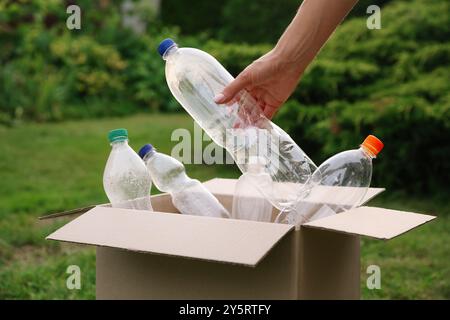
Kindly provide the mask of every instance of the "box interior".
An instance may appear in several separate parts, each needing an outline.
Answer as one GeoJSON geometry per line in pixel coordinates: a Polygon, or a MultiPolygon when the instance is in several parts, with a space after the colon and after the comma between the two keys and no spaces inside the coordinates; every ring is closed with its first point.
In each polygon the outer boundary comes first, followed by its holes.
{"type": "MultiPolygon", "coordinates": [[[[281,239],[295,229],[293,225],[197,216],[180,215],[173,205],[168,194],[152,196],[152,204],[155,212],[113,208],[106,205],[96,206],[51,234],[46,239],[125,249],[133,251],[168,255],[249,266],[256,266],[281,239]]],[[[302,225],[302,228],[310,228],[334,232],[372,237],[378,239],[391,239],[435,218],[433,216],[372,207],[361,207],[339,214],[327,217],[302,225]]],[[[215,179],[205,184],[227,209],[231,210],[235,180],[225,179],[215,179]]],[[[379,193],[381,189],[369,191],[367,199],[379,193]]]]}

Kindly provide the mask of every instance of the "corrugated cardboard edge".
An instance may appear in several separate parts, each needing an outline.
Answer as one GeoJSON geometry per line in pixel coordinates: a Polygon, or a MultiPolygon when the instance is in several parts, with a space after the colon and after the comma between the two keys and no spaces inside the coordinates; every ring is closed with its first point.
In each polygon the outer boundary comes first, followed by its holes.
{"type": "MultiPolygon", "coordinates": [[[[78,222],[75,221],[84,217],[79,217],[73,220],[64,226],[55,231],[45,238],[47,240],[59,241],[84,245],[112,248],[116,249],[147,254],[152,254],[166,256],[186,258],[195,260],[204,261],[215,262],[230,265],[236,265],[250,267],[256,267],[277,245],[284,238],[293,231],[294,227],[293,225],[285,225],[284,229],[279,236],[268,243],[269,244],[261,256],[258,257],[250,263],[243,262],[225,261],[216,258],[210,259],[203,257],[193,256],[176,253],[176,254],[154,251],[148,251],[140,249],[128,245],[122,246],[110,245],[102,243],[87,241],[80,241],[76,239],[69,239],[56,235],[61,229],[78,222]]],[[[201,217],[201,219],[228,220],[228,219],[213,217],[201,217]]],[[[270,223],[249,221],[245,223],[272,224],[270,223]]],[[[167,212],[155,212],[153,214],[158,214],[167,215],[167,212]]],[[[189,216],[190,218],[195,219],[200,218],[196,216],[189,216]]],[[[131,209],[124,209],[128,211],[135,211],[131,209]]],[[[96,213],[90,211],[91,215],[96,213]]]]}
{"type": "MultiPolygon", "coordinates": [[[[50,219],[58,218],[66,216],[71,216],[83,214],[92,209],[99,206],[106,207],[111,206],[111,204],[109,203],[102,203],[104,204],[99,204],[91,205],[79,208],[67,210],[67,211],[58,212],[45,215],[38,217],[39,220],[43,220],[50,219]]],[[[159,193],[161,194],[152,195],[152,198],[158,197],[165,196],[168,194],[166,193],[159,193]]]]}
{"type": "Polygon", "coordinates": [[[98,206],[104,206],[109,204],[97,204],[95,205],[90,205],[88,206],[75,209],[68,210],[66,211],[53,213],[38,217],[39,220],[52,219],[61,217],[68,216],[85,213],[86,212],[98,206]]]}

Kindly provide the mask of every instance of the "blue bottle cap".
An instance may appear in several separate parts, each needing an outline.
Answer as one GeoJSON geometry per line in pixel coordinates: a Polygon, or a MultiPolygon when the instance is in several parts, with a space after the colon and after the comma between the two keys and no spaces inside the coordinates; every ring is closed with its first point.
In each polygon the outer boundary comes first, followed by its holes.
{"type": "Polygon", "coordinates": [[[166,38],[168,39],[164,39],[159,45],[157,51],[158,49],[158,53],[162,56],[161,57],[165,54],[167,50],[177,44],[170,38],[166,38]]]}
{"type": "Polygon", "coordinates": [[[151,144],[147,144],[142,147],[141,148],[138,153],[139,156],[143,159],[147,154],[153,150],[154,150],[153,146],[151,144]]]}

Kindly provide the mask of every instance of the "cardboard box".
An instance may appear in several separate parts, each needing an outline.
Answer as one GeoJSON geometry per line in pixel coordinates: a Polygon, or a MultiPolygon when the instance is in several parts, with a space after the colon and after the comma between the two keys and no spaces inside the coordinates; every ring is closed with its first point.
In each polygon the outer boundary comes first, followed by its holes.
{"type": "MultiPolygon", "coordinates": [[[[98,299],[360,299],[360,235],[387,241],[435,218],[427,215],[363,206],[346,212],[310,222],[298,227],[291,225],[184,215],[167,213],[177,213],[168,194],[152,196],[153,212],[113,208],[103,205],[76,210],[71,213],[86,212],[54,232],[47,239],[97,246],[96,294],[98,299]]],[[[229,179],[214,179],[204,183],[227,209],[231,209],[235,180],[229,179]]],[[[384,189],[370,188],[363,202],[374,197],[384,189]]],[[[335,192],[349,192],[338,187],[335,192]]],[[[46,216],[54,217],[62,214],[46,216]]]]}

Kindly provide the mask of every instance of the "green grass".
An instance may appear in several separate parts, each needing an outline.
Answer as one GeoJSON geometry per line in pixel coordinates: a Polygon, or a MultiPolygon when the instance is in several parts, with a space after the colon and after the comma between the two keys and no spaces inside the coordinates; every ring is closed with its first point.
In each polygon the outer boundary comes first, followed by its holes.
{"type": "MultiPolygon", "coordinates": [[[[161,151],[169,154],[176,141],[171,141],[172,131],[176,128],[187,128],[192,131],[193,122],[187,115],[158,115],[154,114],[104,120],[68,122],[55,124],[27,124],[13,128],[0,128],[0,170],[1,174],[0,195],[0,299],[95,299],[95,250],[82,246],[45,241],[44,237],[66,222],[66,218],[53,221],[37,221],[40,215],[107,201],[102,188],[103,169],[110,150],[106,137],[108,130],[119,127],[129,128],[130,144],[135,150],[149,141],[161,151]],[[66,289],[67,267],[72,264],[80,266],[82,273],[82,290],[70,290],[66,289]]],[[[407,234],[387,242],[362,239],[361,282],[362,297],[367,299],[376,298],[412,299],[417,298],[450,298],[449,240],[450,220],[450,206],[444,197],[420,198],[411,198],[398,192],[386,192],[370,204],[380,206],[439,215],[439,219],[407,234]],[[368,290],[365,286],[367,265],[375,264],[381,267],[382,279],[382,290],[368,290]]],[[[216,177],[236,177],[240,174],[233,165],[187,165],[189,176],[204,180],[216,177]]]]}

